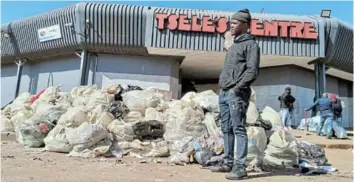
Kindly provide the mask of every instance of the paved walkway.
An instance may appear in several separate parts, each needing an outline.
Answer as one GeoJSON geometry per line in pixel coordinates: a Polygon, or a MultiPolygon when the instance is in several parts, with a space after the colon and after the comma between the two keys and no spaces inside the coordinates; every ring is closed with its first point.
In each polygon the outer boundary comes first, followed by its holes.
{"type": "Polygon", "coordinates": [[[340,139],[330,139],[332,140],[327,139],[323,136],[317,136],[316,133],[308,132],[309,136],[308,134],[307,136],[305,131],[296,130],[292,130],[294,131],[291,131],[298,139],[303,141],[307,141],[311,143],[319,145],[324,148],[343,149],[352,149],[353,147],[353,131],[347,131],[347,133],[349,137],[349,139],[344,139],[346,140],[340,139]]]}

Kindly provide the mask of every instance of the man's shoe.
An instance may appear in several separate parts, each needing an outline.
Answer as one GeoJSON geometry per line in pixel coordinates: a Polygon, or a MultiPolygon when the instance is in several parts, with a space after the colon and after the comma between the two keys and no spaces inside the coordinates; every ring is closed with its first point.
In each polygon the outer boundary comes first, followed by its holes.
{"type": "Polygon", "coordinates": [[[333,138],[329,136],[325,137],[328,139],[332,139],[333,138]]]}
{"type": "Polygon", "coordinates": [[[227,165],[224,164],[220,166],[214,166],[210,167],[210,168],[212,172],[218,172],[223,173],[230,172],[232,169],[233,168],[227,165]]]}
{"type": "Polygon", "coordinates": [[[229,180],[240,180],[247,179],[248,175],[247,176],[247,172],[245,168],[236,168],[234,167],[231,172],[226,175],[225,178],[229,180]]]}

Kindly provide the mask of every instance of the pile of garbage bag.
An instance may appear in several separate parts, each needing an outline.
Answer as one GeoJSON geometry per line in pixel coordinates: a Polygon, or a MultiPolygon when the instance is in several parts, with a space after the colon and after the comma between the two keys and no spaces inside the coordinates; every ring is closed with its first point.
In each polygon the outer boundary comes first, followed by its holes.
{"type": "MultiPolygon", "coordinates": [[[[321,120],[321,117],[319,116],[313,116],[315,117],[304,119],[306,118],[301,119],[300,125],[299,125],[297,129],[300,130],[304,130],[312,132],[316,132],[321,120]]],[[[348,137],[345,129],[341,126],[340,127],[340,123],[337,122],[339,121],[332,121],[333,125],[333,134],[336,138],[341,139],[347,139],[348,137]]],[[[326,135],[327,131],[327,122],[329,121],[326,121],[323,126],[322,133],[326,135]]]]}
{"type": "MultiPolygon", "coordinates": [[[[169,157],[168,162],[172,164],[184,165],[192,163],[197,163],[205,167],[221,164],[223,160],[223,134],[219,125],[220,115],[218,95],[210,90],[198,93],[194,92],[187,92],[179,101],[171,98],[171,93],[153,88],[143,89],[137,86],[112,85],[99,90],[96,85],[75,87],[68,93],[60,91],[60,86],[49,87],[32,96],[28,93],[23,93],[1,111],[1,132],[15,132],[18,142],[25,146],[32,147],[44,147],[45,151],[65,153],[72,157],[104,157],[113,156],[120,158],[127,155],[139,158],[150,157],[169,157]]],[[[300,143],[289,133],[283,130],[284,127],[278,113],[268,106],[261,110],[256,107],[256,94],[253,88],[247,113],[248,154],[247,159],[248,166],[254,170],[261,171],[266,167],[279,168],[290,168],[298,164],[300,160],[315,165],[323,165],[326,161],[324,151],[309,144],[300,143]]]]}

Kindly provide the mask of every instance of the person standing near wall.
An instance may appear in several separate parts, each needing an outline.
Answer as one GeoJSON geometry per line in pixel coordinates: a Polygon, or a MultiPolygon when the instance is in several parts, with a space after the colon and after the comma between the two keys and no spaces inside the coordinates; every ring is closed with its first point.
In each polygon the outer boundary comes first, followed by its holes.
{"type": "Polygon", "coordinates": [[[319,107],[320,114],[321,118],[321,120],[317,128],[317,135],[321,135],[324,123],[327,123],[327,129],[326,134],[328,139],[331,139],[332,133],[332,128],[333,112],[333,108],[332,101],[329,99],[327,94],[325,93],[323,93],[322,97],[316,100],[315,103],[309,108],[304,110],[307,111],[308,111],[317,106],[319,107]]]}
{"type": "Polygon", "coordinates": [[[226,175],[226,179],[235,180],[243,179],[247,177],[246,167],[245,163],[247,154],[248,142],[246,127],[246,114],[251,93],[250,85],[258,78],[260,59],[260,49],[254,37],[249,32],[251,20],[251,16],[248,9],[243,9],[232,15],[230,22],[231,23],[230,30],[231,34],[234,38],[233,43],[228,50],[223,68],[219,80],[220,91],[219,96],[219,103],[221,119],[220,121],[221,129],[224,135],[224,163],[220,166],[213,167],[211,170],[214,172],[231,172],[226,175]],[[234,156],[234,150],[236,150],[235,155],[237,156],[234,156]]]}
{"type": "Polygon", "coordinates": [[[279,95],[278,100],[280,101],[280,105],[281,111],[280,109],[281,117],[286,131],[287,130],[291,130],[291,118],[292,120],[294,106],[293,105],[296,99],[291,95],[291,89],[290,87],[286,87],[284,92],[280,97],[279,95]]]}

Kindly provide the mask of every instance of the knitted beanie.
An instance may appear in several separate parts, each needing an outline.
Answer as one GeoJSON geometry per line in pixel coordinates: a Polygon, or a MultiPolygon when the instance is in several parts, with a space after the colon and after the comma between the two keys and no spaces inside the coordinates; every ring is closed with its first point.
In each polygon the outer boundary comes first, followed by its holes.
{"type": "Polygon", "coordinates": [[[248,9],[243,9],[241,10],[240,10],[232,15],[231,19],[242,21],[248,23],[252,22],[251,21],[251,17],[250,13],[248,9]]]}

